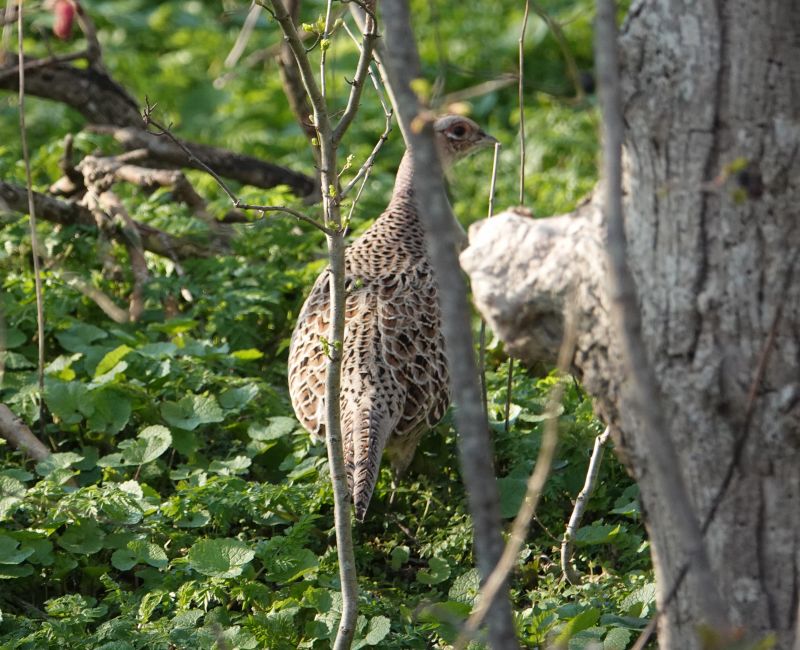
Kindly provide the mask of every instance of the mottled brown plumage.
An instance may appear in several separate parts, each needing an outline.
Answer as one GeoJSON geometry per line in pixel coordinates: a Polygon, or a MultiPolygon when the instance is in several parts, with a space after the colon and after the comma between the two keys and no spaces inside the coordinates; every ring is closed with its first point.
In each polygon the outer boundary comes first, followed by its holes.
{"type": "MultiPolygon", "coordinates": [[[[407,152],[401,163],[390,204],[372,226],[347,249],[345,262],[347,296],[342,368],[341,417],[346,470],[358,520],[363,521],[374,489],[384,448],[395,470],[402,473],[411,461],[420,437],[441,419],[449,404],[448,372],[440,321],[437,288],[425,248],[424,233],[413,191],[412,158],[407,152]]],[[[316,438],[325,438],[325,379],[327,360],[321,339],[328,336],[330,321],[329,269],[318,277],[302,309],[292,337],[289,358],[289,386],[293,407],[301,424],[316,438]]],[[[440,156],[445,167],[480,147],[495,143],[471,119],[452,115],[438,119],[434,125],[440,156]]]]}

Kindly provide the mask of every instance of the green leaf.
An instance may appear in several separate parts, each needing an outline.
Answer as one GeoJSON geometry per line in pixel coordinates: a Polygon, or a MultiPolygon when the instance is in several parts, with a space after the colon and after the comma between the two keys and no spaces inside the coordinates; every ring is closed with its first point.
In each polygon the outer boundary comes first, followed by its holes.
{"type": "Polygon", "coordinates": [[[171,425],[190,431],[202,424],[218,422],[224,420],[224,415],[215,397],[200,395],[188,395],[177,402],[164,402],[161,407],[162,417],[171,425]]]}
{"type": "Polygon", "coordinates": [[[119,549],[112,554],[111,562],[114,567],[120,570],[126,571],[139,564],[146,564],[155,568],[162,569],[168,565],[168,559],[164,550],[160,547],[152,543],[142,540],[133,540],[128,543],[126,549],[119,549]]]}
{"type": "Polygon", "coordinates": [[[57,540],[58,545],[66,550],[77,554],[90,555],[101,550],[103,546],[103,542],[105,535],[95,522],[90,521],[69,525],[66,530],[57,540]]]}
{"type": "Polygon", "coordinates": [[[253,440],[262,441],[269,441],[285,437],[295,430],[299,426],[297,420],[293,418],[281,416],[269,418],[268,424],[251,424],[248,429],[248,434],[253,440]]]}
{"type": "Polygon", "coordinates": [[[480,587],[478,570],[473,568],[457,577],[454,581],[448,593],[448,598],[453,601],[462,602],[471,606],[474,606],[480,587]]]}
{"type": "Polygon", "coordinates": [[[135,441],[125,441],[131,443],[124,448],[122,452],[123,459],[126,464],[137,466],[153,461],[163,454],[170,446],[172,442],[172,437],[169,430],[165,427],[160,425],[153,425],[142,430],[135,441]]]}
{"type": "Polygon", "coordinates": [[[391,561],[391,566],[392,570],[396,571],[407,562],[410,556],[410,550],[408,546],[402,545],[393,548],[390,555],[391,561]]]}
{"type": "Polygon", "coordinates": [[[592,545],[605,544],[611,542],[620,533],[621,529],[620,525],[594,525],[582,527],[576,532],[575,539],[576,545],[592,545]]]}
{"type": "Polygon", "coordinates": [[[87,418],[87,424],[92,430],[106,434],[115,434],[122,430],[130,419],[132,408],[130,400],[118,391],[111,389],[104,389],[93,393],[93,399],[95,408],[93,414],[87,418]]]}
{"type": "Polygon", "coordinates": [[[497,480],[497,484],[500,496],[500,513],[502,518],[511,518],[515,517],[524,499],[527,489],[527,481],[525,478],[508,476],[497,480]]]}
{"type": "Polygon", "coordinates": [[[376,645],[382,641],[390,632],[390,619],[384,616],[375,616],[370,620],[365,639],[369,645],[376,645]]]}
{"type": "Polygon", "coordinates": [[[253,348],[244,349],[233,351],[230,355],[240,360],[256,360],[261,358],[265,355],[257,349],[253,348]]]}
{"type": "Polygon", "coordinates": [[[37,474],[43,477],[47,477],[57,470],[70,468],[74,464],[80,462],[85,458],[81,455],[73,452],[63,452],[61,453],[53,453],[47,458],[37,463],[35,470],[37,474]]]}
{"type": "Polygon", "coordinates": [[[20,542],[6,535],[0,534],[0,564],[7,565],[14,565],[22,563],[26,559],[34,553],[34,549],[18,549],[20,542]]]}
{"type": "Polygon", "coordinates": [[[576,616],[568,620],[555,639],[555,646],[565,645],[574,635],[595,625],[599,618],[601,611],[596,608],[590,608],[583,611],[576,616]]]}
{"type": "Polygon", "coordinates": [[[107,332],[94,326],[81,323],[74,325],[65,331],[56,334],[56,338],[63,348],[71,352],[84,352],[95,341],[104,338],[108,336],[107,332]]]}
{"type": "Polygon", "coordinates": [[[258,386],[255,383],[244,386],[225,390],[219,395],[219,403],[223,409],[240,409],[252,400],[259,392],[258,386]]]}
{"type": "Polygon", "coordinates": [[[14,327],[10,327],[6,329],[3,344],[6,350],[15,348],[20,346],[27,341],[27,336],[20,330],[14,327]]]}
{"type": "Polygon", "coordinates": [[[16,507],[23,499],[27,491],[25,484],[19,480],[10,476],[4,475],[0,475],[0,520],[4,519],[7,515],[12,514],[16,507]]]}
{"type": "Polygon", "coordinates": [[[91,416],[94,411],[94,402],[85,385],[77,381],[65,382],[55,380],[47,382],[45,392],[45,400],[50,411],[65,424],[76,424],[82,421],[85,416],[91,416]]]}
{"type": "Polygon", "coordinates": [[[446,560],[436,557],[432,557],[429,561],[429,570],[422,569],[417,572],[416,579],[417,581],[427,585],[433,585],[438,584],[446,580],[450,575],[450,567],[446,560]]]}
{"type": "Polygon", "coordinates": [[[132,351],[132,348],[126,345],[121,345],[105,354],[105,355],[97,365],[94,372],[94,378],[96,379],[112,370],[124,357],[132,351]]]}
{"type": "Polygon", "coordinates": [[[198,541],[189,549],[188,556],[189,566],[198,572],[208,576],[223,578],[231,578],[240,575],[244,566],[250,562],[255,555],[254,551],[238,540],[229,538],[221,538],[219,539],[206,539],[198,541]]]}
{"type": "Polygon", "coordinates": [[[248,457],[240,455],[230,460],[226,461],[215,460],[210,463],[208,470],[210,472],[225,476],[242,474],[247,473],[248,469],[252,464],[252,460],[248,457]]]}
{"type": "Polygon", "coordinates": [[[603,650],[626,650],[632,636],[632,632],[630,630],[623,628],[613,628],[608,632],[603,641],[603,650]]]}

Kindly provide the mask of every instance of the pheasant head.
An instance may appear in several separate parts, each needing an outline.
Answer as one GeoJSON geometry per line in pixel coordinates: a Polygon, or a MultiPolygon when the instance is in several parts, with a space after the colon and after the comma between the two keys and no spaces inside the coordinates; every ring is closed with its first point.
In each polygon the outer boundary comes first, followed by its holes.
{"type": "Polygon", "coordinates": [[[481,129],[477,123],[470,119],[459,115],[450,114],[438,118],[434,123],[434,130],[440,159],[446,170],[459,160],[478,150],[495,144],[497,140],[481,129]]]}

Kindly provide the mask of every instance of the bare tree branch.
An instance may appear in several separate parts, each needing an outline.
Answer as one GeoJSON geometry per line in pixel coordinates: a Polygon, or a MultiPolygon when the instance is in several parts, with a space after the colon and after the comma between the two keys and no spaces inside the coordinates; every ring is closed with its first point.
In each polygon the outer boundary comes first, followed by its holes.
{"type": "Polygon", "coordinates": [[[314,192],[317,186],[314,180],[304,174],[249,156],[212,146],[192,143],[176,138],[166,140],[153,133],[142,130],[140,117],[139,128],[92,125],[88,129],[97,133],[109,134],[127,150],[147,149],[149,156],[146,162],[156,166],[187,167],[208,172],[209,167],[220,175],[255,187],[270,188],[280,185],[287,185],[297,196],[307,196],[314,192]]]}
{"type": "Polygon", "coordinates": [[[573,511],[566,528],[561,544],[561,561],[562,573],[570,584],[576,585],[581,583],[580,574],[572,567],[572,558],[575,537],[590,497],[594,490],[602,459],[604,449],[610,435],[610,428],[606,427],[603,433],[597,436],[595,440],[584,484],[576,499],[573,511]]]}
{"type": "Polygon", "coordinates": [[[705,547],[701,530],[692,508],[663,411],[660,390],[653,369],[649,363],[643,339],[636,287],[627,262],[627,248],[622,201],[622,162],[623,126],[617,45],[616,4],[613,0],[598,0],[595,37],[595,55],[600,101],[603,117],[603,176],[605,180],[604,210],[607,226],[607,249],[609,265],[610,316],[622,342],[623,360],[630,379],[628,383],[635,411],[643,424],[638,434],[647,440],[647,447],[658,461],[650,464],[656,488],[663,499],[671,504],[674,526],[680,531],[677,538],[683,541],[682,555],[692,568],[687,578],[697,582],[693,593],[706,595],[700,603],[699,618],[720,631],[728,627],[726,608],[718,590],[705,547]]]}
{"type": "MultiPolygon", "coordinates": [[[[420,76],[420,65],[407,2],[396,0],[382,6],[388,56],[382,62],[394,96],[396,113],[414,160],[414,188],[425,226],[429,253],[439,285],[443,325],[454,400],[457,406],[455,414],[459,437],[460,460],[474,526],[477,563],[481,576],[486,580],[502,554],[503,543],[500,531],[499,500],[492,463],[491,442],[481,400],[481,392],[471,334],[469,306],[457,256],[459,238],[444,188],[444,180],[429,121],[418,119],[423,109],[411,87],[412,80],[420,76]],[[425,126],[417,133],[411,125],[416,122],[425,126]]],[[[509,600],[504,584],[488,615],[489,641],[493,648],[518,648],[509,600]]]]}
{"type": "Polygon", "coordinates": [[[45,350],[43,294],[39,256],[39,248],[36,227],[36,209],[32,184],[32,178],[25,115],[25,76],[23,47],[24,37],[23,8],[21,3],[17,12],[18,50],[18,104],[20,136],[25,170],[27,203],[29,220],[34,276],[37,322],[38,358],[38,384],[39,392],[38,396],[40,433],[44,434],[44,364],[45,350]]]}
{"type": "MultiPolygon", "coordinates": [[[[176,237],[147,224],[134,221],[135,226],[139,233],[144,249],[159,255],[170,258],[205,257],[213,252],[199,244],[176,237]]],[[[91,211],[84,206],[77,203],[69,203],[34,191],[33,200],[37,215],[40,219],[67,226],[78,225],[96,229],[97,225],[91,211]]],[[[0,180],[0,207],[17,212],[26,213],[28,209],[25,187],[0,180]]],[[[112,229],[111,236],[115,238],[121,237],[120,233],[112,229]]]]}
{"type": "Polygon", "coordinates": [[[21,451],[29,457],[37,461],[43,460],[49,457],[51,454],[49,450],[32,432],[29,427],[4,404],[0,403],[0,437],[8,441],[11,446],[21,451]]]}

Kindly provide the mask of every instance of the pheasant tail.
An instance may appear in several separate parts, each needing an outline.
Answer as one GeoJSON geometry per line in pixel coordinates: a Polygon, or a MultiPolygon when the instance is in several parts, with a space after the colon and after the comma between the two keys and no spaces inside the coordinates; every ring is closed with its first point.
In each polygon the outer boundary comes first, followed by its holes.
{"type": "Polygon", "coordinates": [[[392,419],[385,401],[374,390],[369,390],[343,412],[343,427],[345,460],[357,521],[363,521],[377,482],[382,454],[396,423],[392,419]]]}

